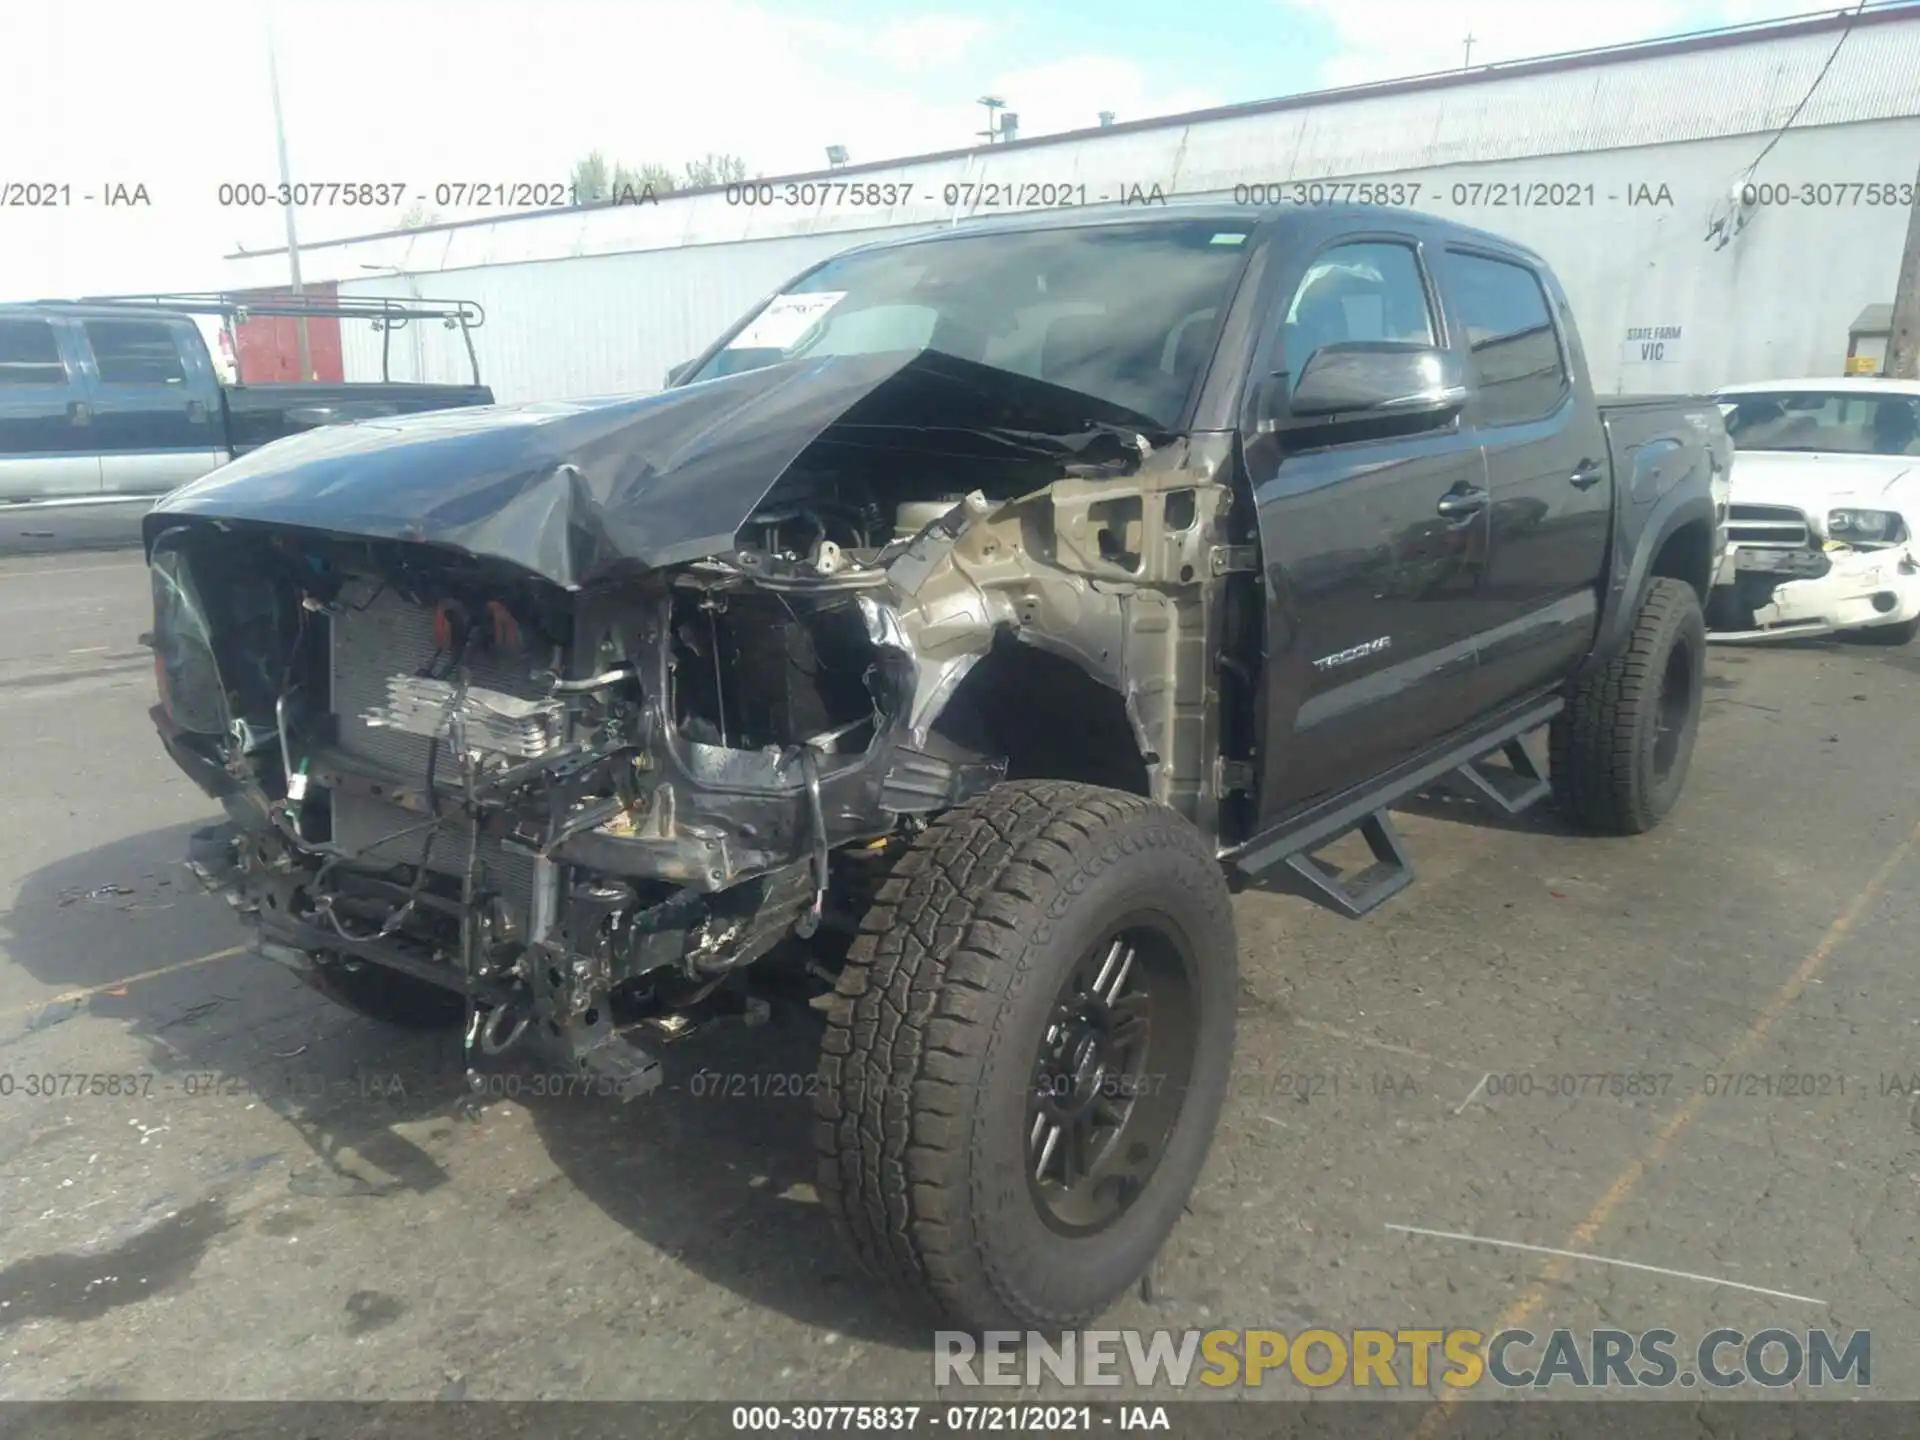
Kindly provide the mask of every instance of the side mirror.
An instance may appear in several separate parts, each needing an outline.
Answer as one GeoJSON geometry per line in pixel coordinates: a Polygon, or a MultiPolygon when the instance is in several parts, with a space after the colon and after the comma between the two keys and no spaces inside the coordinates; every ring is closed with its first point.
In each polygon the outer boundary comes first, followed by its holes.
{"type": "Polygon", "coordinates": [[[1438,421],[1458,410],[1469,396],[1461,361],[1455,353],[1432,346],[1388,341],[1330,343],[1316,350],[1284,401],[1277,394],[1270,418],[1280,426],[1320,426],[1407,416],[1429,416],[1438,421]]]}
{"type": "Polygon", "coordinates": [[[675,385],[687,374],[691,371],[695,364],[695,360],[688,360],[672,366],[666,373],[664,388],[671,388],[675,385]]]}

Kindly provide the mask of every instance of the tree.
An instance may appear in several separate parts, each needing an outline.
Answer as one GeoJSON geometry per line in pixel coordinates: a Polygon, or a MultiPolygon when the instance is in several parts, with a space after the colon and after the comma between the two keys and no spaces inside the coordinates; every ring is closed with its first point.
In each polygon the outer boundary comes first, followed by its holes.
{"type": "Polygon", "coordinates": [[[621,173],[627,177],[627,184],[635,188],[651,186],[655,195],[663,195],[671,193],[679,187],[670,168],[659,163],[649,162],[630,172],[623,169],[621,173]]]}
{"type": "Polygon", "coordinates": [[[403,210],[399,218],[397,228],[403,230],[408,230],[428,227],[439,223],[441,219],[440,213],[429,208],[424,200],[416,199],[403,210]]]}
{"type": "Polygon", "coordinates": [[[747,179],[747,164],[740,156],[724,153],[709,152],[704,158],[686,163],[685,169],[686,183],[689,188],[705,188],[737,183],[747,179]]]}
{"type": "Polygon", "coordinates": [[[576,162],[570,177],[572,202],[577,205],[590,205],[611,202],[632,203],[650,191],[655,198],[670,193],[678,187],[671,170],[663,165],[651,162],[635,167],[609,162],[600,150],[596,149],[576,162]]]}
{"type": "Polygon", "coordinates": [[[699,189],[737,183],[746,179],[748,168],[743,158],[727,153],[711,152],[697,160],[686,162],[678,175],[669,165],[652,161],[633,166],[611,162],[597,148],[576,162],[571,175],[573,203],[580,205],[614,202],[632,203],[643,196],[662,197],[685,188],[699,189]]]}
{"type": "Polygon", "coordinates": [[[611,176],[610,168],[603,153],[596,149],[575,162],[570,178],[570,199],[575,205],[595,203],[606,195],[611,176]]]}

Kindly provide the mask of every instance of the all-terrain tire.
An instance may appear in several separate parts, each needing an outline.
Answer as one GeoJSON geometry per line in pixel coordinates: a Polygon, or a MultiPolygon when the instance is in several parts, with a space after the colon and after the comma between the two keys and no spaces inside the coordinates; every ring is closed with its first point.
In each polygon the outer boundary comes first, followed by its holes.
{"type": "Polygon", "coordinates": [[[351,967],[331,955],[312,958],[303,978],[331,1001],[377,1022],[411,1030],[432,1030],[459,1027],[465,1016],[465,1000],[453,991],[370,962],[351,967]]]}
{"type": "Polygon", "coordinates": [[[1056,1329],[1091,1321],[1146,1272],[1184,1208],[1209,1147],[1230,1074],[1238,987],[1236,942],[1228,888],[1205,839],[1174,811],[1125,792],[1056,781],[1016,781],[940,816],[899,859],[866,917],[838,982],[823,1043],[815,1125],[821,1197],[864,1268],[963,1329],[1056,1329]],[[1132,1202],[1102,1228],[1075,1234],[1050,1224],[1033,1191],[1026,1125],[1040,1051],[1060,988],[1088,969],[1083,957],[1135,922],[1161,926],[1182,955],[1194,1000],[1174,1013],[1191,1026],[1177,1102],[1149,1173],[1131,1188],[1132,1202]]]}
{"type": "Polygon", "coordinates": [[[1630,835],[1652,830],[1673,809],[1683,788],[1699,726],[1704,689],[1705,631],[1698,595],[1689,585],[1674,578],[1655,578],[1645,592],[1628,641],[1608,663],[1571,684],[1565,708],[1549,727],[1550,779],[1559,807],[1581,827],[1601,834],[1630,835]]]}

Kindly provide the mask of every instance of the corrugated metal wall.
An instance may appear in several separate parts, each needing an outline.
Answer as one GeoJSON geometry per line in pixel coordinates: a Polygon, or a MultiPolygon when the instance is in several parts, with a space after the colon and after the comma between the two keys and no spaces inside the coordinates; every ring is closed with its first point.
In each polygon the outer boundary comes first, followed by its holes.
{"type": "MultiPolygon", "coordinates": [[[[1703,390],[1738,381],[1842,372],[1851,322],[1865,305],[1891,300],[1907,216],[1899,205],[1756,206],[1732,243],[1717,251],[1702,237],[1738,175],[1764,142],[1742,138],[1410,173],[1400,177],[1450,200],[1453,187],[1516,181],[1593,185],[1596,208],[1424,206],[1495,230],[1541,251],[1560,275],[1579,318],[1597,385],[1606,391],[1703,390]],[[1631,329],[1677,326],[1681,333],[1656,360],[1642,360],[1631,329]],[[1627,197],[1642,188],[1655,195],[1665,186],[1674,203],[1631,205],[1627,197]]],[[[739,315],[792,274],[850,244],[877,238],[867,231],[662,251],[519,263],[429,276],[360,281],[341,288],[351,294],[448,293],[479,300],[490,318],[476,336],[484,377],[503,401],[658,388],[667,367],[696,353],[739,315]]],[[[1763,183],[1910,182],[1920,149],[1920,118],[1790,133],[1758,172],[1763,183]]],[[[456,336],[415,327],[396,336],[393,377],[460,381],[468,372],[456,336]]],[[[378,378],[378,336],[352,327],[345,336],[348,378],[378,378]]]]}
{"type": "MultiPolygon", "coordinates": [[[[1237,183],[1377,179],[1420,185],[1414,206],[1495,230],[1538,248],[1558,269],[1580,314],[1597,381],[1605,389],[1706,388],[1743,379],[1841,371],[1849,323],[1865,304],[1890,301],[1906,219],[1904,206],[1864,204],[1761,206],[1735,241],[1717,252],[1701,238],[1727,196],[1804,98],[1798,119],[1751,176],[1760,183],[1912,183],[1920,142],[1920,11],[1915,18],[1861,26],[1835,54],[1836,29],[1534,73],[1489,72],[1462,84],[1317,97],[1311,103],[847,172],[845,179],[910,184],[917,200],[892,209],[742,205],[720,191],[668,198],[662,203],[527,217],[312,248],[302,253],[309,275],[341,278],[346,294],[456,294],[486,305],[482,372],[504,400],[648,388],[788,275],[849,244],[946,222],[946,186],[983,181],[1084,183],[1092,200],[1158,184],[1165,193],[1229,195],[1237,183]],[[1473,203],[1473,187],[1516,181],[1594,186],[1594,208],[1494,207],[1473,203]],[[1679,325],[1682,334],[1657,362],[1625,349],[1629,329],[1679,325]],[[401,269],[396,278],[360,279],[376,266],[401,269]],[[1657,204],[1629,204],[1642,185],[1657,204]]],[[[453,336],[417,330],[397,336],[395,374],[457,380],[467,372],[453,336]]],[[[357,331],[346,336],[349,378],[377,376],[377,338],[357,331]]],[[[240,261],[235,280],[271,280],[271,257],[240,261]]]]}

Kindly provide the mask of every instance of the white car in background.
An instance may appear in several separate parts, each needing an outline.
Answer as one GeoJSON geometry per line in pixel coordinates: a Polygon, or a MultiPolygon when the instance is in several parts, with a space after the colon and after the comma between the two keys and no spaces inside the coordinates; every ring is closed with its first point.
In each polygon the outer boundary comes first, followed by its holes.
{"type": "Polygon", "coordinates": [[[1807,379],[1726,387],[1718,395],[1734,445],[1727,547],[1707,612],[1710,639],[1764,640],[1848,632],[1879,643],[1906,644],[1920,628],[1920,382],[1865,378],[1807,379]]]}

